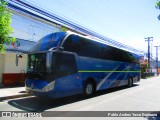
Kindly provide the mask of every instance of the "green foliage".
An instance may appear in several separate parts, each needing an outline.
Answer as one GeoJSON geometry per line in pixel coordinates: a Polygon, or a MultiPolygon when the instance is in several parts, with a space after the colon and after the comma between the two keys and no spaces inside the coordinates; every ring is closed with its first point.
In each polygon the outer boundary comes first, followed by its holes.
{"type": "Polygon", "coordinates": [[[141,70],[141,74],[142,73],[146,72],[147,67],[148,69],[148,64],[141,64],[140,66],[141,70]]]}
{"type": "Polygon", "coordinates": [[[7,7],[7,2],[4,0],[0,0],[0,52],[5,52],[5,49],[4,44],[12,42],[15,42],[16,41],[15,38],[11,38],[9,37],[12,32],[13,34],[13,29],[11,27],[11,14],[12,16],[11,12],[7,7]]]}
{"type": "Polygon", "coordinates": [[[160,1],[158,0],[156,0],[155,7],[158,9],[160,9],[160,1]]]}
{"type": "Polygon", "coordinates": [[[68,31],[68,28],[63,27],[62,26],[61,31],[65,31],[63,32],[68,31]]]}

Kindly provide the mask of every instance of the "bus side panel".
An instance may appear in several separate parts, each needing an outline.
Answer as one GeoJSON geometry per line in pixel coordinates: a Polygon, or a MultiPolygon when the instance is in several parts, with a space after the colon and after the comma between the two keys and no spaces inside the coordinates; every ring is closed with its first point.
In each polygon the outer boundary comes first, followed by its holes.
{"type": "Polygon", "coordinates": [[[80,73],[78,73],[76,74],[64,77],[61,78],[56,80],[55,85],[55,87],[53,91],[53,97],[56,98],[68,96],[82,93],[82,79],[80,73]]]}
{"type": "Polygon", "coordinates": [[[115,71],[107,73],[103,73],[103,78],[99,84],[97,86],[97,90],[101,90],[109,88],[121,86],[129,84],[128,83],[129,78],[132,77],[133,79],[133,83],[138,82],[139,82],[140,78],[139,79],[140,73],[139,71],[140,69],[139,65],[134,64],[124,63],[124,65],[122,65],[116,70],[118,71],[115,71]],[[125,68],[128,67],[128,69],[125,68]]]}
{"type": "Polygon", "coordinates": [[[109,87],[114,87],[126,85],[128,84],[128,81],[130,77],[133,79],[133,83],[141,81],[140,80],[140,65],[138,64],[134,64],[128,63],[129,67],[130,68],[128,72],[124,72],[126,71],[119,73],[120,74],[119,77],[115,78],[117,79],[117,82],[114,84],[109,87]]]}
{"type": "Polygon", "coordinates": [[[103,60],[90,58],[80,57],[78,66],[79,72],[83,73],[82,74],[82,78],[84,82],[88,78],[93,78],[96,82],[97,86],[97,90],[100,90],[115,87],[125,85],[129,84],[128,83],[129,76],[130,77],[132,77],[134,82],[138,81],[138,77],[140,74],[140,66],[135,64],[123,62],[120,62],[108,60],[103,60]]]}

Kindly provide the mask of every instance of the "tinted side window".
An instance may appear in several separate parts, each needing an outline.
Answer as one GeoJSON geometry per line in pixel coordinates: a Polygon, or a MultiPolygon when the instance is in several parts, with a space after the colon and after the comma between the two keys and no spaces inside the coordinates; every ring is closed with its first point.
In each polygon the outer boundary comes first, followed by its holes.
{"type": "Polygon", "coordinates": [[[65,41],[63,45],[65,51],[67,51],[74,52],[78,54],[80,50],[79,47],[80,46],[79,37],[75,35],[70,35],[65,41]]]}
{"type": "Polygon", "coordinates": [[[85,38],[80,37],[75,35],[70,35],[65,41],[63,45],[65,51],[75,52],[76,53],[81,56],[91,57],[98,58],[100,57],[96,56],[101,54],[98,54],[102,51],[99,48],[99,43],[91,40],[89,40],[85,38]]]}
{"type": "Polygon", "coordinates": [[[54,57],[53,59],[55,63],[54,67],[53,65],[52,67],[53,71],[52,72],[54,76],[54,78],[57,78],[70,75],[76,73],[77,73],[77,68],[76,64],[75,57],[74,55],[67,54],[63,54],[59,53],[61,54],[57,54],[55,59],[54,57]]]}
{"type": "Polygon", "coordinates": [[[114,47],[100,43],[96,41],[91,40],[74,35],[70,35],[66,40],[63,46],[65,51],[75,52],[76,53],[81,56],[96,58],[101,59],[111,60],[125,62],[133,63],[137,63],[138,61],[132,53],[114,47]]]}
{"type": "Polygon", "coordinates": [[[140,61],[135,57],[139,57],[137,55],[133,55],[135,54],[119,49],[111,46],[110,45],[109,50],[105,50],[108,52],[106,52],[109,56],[108,60],[109,59],[116,61],[126,62],[133,63],[137,63],[140,61]]]}
{"type": "Polygon", "coordinates": [[[79,43],[80,43],[79,48],[80,48],[79,55],[89,57],[93,57],[94,55],[93,50],[94,50],[93,46],[94,46],[92,42],[93,41],[86,40],[88,39],[82,38],[80,36],[79,43]]]}

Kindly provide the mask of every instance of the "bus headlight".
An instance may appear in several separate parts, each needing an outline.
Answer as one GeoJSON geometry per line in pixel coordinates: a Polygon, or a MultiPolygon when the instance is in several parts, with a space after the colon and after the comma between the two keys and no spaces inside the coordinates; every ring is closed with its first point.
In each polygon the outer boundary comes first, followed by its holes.
{"type": "Polygon", "coordinates": [[[55,81],[54,81],[50,83],[42,89],[42,92],[45,92],[53,90],[55,85],[55,81]]]}

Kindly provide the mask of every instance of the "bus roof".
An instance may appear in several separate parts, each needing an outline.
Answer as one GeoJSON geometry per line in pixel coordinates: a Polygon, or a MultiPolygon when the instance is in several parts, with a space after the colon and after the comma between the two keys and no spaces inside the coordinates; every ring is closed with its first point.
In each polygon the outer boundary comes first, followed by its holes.
{"type": "Polygon", "coordinates": [[[31,48],[30,52],[46,51],[52,48],[57,48],[65,37],[69,35],[75,35],[85,38],[89,40],[91,40],[102,43],[103,44],[109,45],[110,46],[121,49],[125,51],[132,52],[130,53],[138,54],[136,53],[135,53],[132,51],[127,50],[122,48],[121,46],[117,46],[116,44],[114,45],[111,43],[110,43],[107,41],[91,36],[87,36],[80,34],[70,31],[65,31],[67,32],[57,32],[49,34],[45,36],[38,41],[35,46],[31,48]]]}

